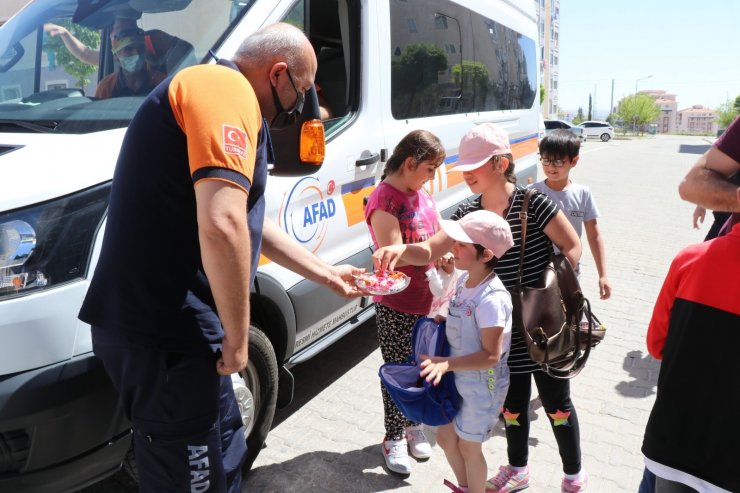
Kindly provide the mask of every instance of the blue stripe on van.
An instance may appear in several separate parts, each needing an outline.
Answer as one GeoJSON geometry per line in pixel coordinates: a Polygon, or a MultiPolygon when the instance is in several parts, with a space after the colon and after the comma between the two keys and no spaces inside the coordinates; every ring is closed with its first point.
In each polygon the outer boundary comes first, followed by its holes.
{"type": "Polygon", "coordinates": [[[538,138],[538,133],[534,133],[534,134],[527,135],[510,141],[511,144],[515,144],[524,141],[534,138],[538,138]]]}
{"type": "Polygon", "coordinates": [[[355,192],[360,190],[375,185],[375,179],[376,178],[372,177],[367,178],[352,182],[341,185],[341,194],[345,194],[355,192]]]}

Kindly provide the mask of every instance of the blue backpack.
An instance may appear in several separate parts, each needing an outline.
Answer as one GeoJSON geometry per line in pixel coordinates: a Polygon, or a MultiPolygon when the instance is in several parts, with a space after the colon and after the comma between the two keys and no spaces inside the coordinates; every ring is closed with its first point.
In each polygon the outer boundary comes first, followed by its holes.
{"type": "Polygon", "coordinates": [[[416,322],[412,331],[412,352],[406,363],[386,363],[379,368],[379,377],[393,400],[407,419],[432,426],[437,426],[450,423],[460,408],[460,398],[455,386],[454,373],[448,372],[443,376],[439,385],[435,386],[420,377],[419,355],[423,354],[441,356],[449,356],[449,347],[445,332],[445,323],[438,324],[431,318],[423,317],[416,322]]]}

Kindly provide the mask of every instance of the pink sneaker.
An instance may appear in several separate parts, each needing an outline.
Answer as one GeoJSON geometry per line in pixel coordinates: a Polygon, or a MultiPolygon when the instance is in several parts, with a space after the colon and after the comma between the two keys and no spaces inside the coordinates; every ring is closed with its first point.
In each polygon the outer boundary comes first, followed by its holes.
{"type": "Polygon", "coordinates": [[[509,465],[499,466],[499,473],[495,476],[489,479],[486,484],[486,493],[508,493],[522,490],[529,487],[529,472],[528,467],[524,472],[518,473],[509,465]]]}
{"type": "Polygon", "coordinates": [[[565,478],[563,478],[561,486],[561,493],[578,493],[587,491],[587,489],[589,482],[589,478],[588,473],[584,472],[584,478],[582,481],[572,480],[565,478]]]}

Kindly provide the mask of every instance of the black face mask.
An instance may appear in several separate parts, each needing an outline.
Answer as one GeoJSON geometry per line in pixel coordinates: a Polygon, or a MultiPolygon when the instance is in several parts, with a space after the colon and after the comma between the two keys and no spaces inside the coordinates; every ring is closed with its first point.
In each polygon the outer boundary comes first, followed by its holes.
{"type": "Polygon", "coordinates": [[[305,94],[299,91],[296,86],[288,69],[286,67],[286,71],[289,80],[296,93],[296,101],[294,107],[289,111],[284,108],[279,98],[275,87],[271,83],[270,85],[275,106],[277,110],[277,114],[270,123],[270,127],[274,129],[281,129],[293,124],[296,122],[302,111],[305,100],[305,94]]]}

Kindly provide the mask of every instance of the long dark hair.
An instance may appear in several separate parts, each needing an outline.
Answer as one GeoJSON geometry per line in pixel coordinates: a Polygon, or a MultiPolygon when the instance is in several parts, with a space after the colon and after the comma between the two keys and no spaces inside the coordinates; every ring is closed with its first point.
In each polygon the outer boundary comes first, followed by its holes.
{"type": "Polygon", "coordinates": [[[437,136],[430,132],[425,130],[414,130],[407,134],[396,146],[392,154],[385,164],[381,180],[399,171],[407,157],[413,157],[416,166],[423,161],[430,161],[435,162],[437,166],[441,165],[445,158],[446,154],[443,144],[437,136]]]}

